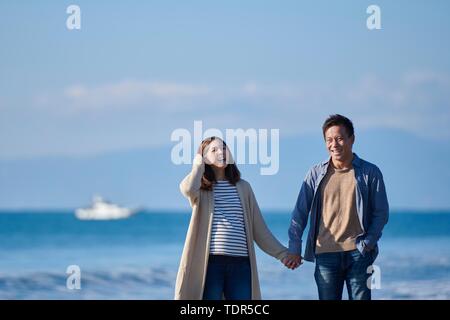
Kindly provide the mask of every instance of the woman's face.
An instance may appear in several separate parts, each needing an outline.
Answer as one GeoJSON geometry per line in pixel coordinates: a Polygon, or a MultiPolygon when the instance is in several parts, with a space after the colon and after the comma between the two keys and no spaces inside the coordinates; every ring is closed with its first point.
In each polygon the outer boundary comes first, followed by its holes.
{"type": "Polygon", "coordinates": [[[225,168],[227,165],[227,159],[231,159],[228,149],[221,139],[214,139],[210,144],[206,146],[204,152],[205,162],[210,165],[220,168],[225,168]]]}

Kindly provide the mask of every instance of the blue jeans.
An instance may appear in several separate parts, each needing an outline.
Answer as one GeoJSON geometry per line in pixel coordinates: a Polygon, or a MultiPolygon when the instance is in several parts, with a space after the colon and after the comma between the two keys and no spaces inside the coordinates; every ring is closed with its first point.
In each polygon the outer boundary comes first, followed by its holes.
{"type": "Polygon", "coordinates": [[[222,300],[224,296],[228,300],[251,300],[252,295],[251,284],[251,272],[250,261],[248,257],[237,257],[221,255],[210,255],[209,258],[203,297],[204,300],[222,300]]]}
{"type": "Polygon", "coordinates": [[[331,253],[326,253],[316,254],[315,278],[318,290],[320,300],[341,300],[342,296],[344,281],[346,285],[348,294],[350,300],[371,300],[371,291],[367,285],[367,281],[372,274],[367,273],[367,268],[372,265],[378,253],[378,248],[362,254],[356,249],[351,251],[331,253]]]}

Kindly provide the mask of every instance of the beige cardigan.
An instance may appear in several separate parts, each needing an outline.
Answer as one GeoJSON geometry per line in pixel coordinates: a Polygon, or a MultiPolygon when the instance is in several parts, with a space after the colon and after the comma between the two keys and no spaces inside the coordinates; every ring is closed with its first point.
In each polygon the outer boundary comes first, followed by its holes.
{"type": "MultiPolygon", "coordinates": [[[[201,181],[204,171],[204,165],[201,155],[197,154],[194,160],[192,171],[180,182],[180,189],[183,195],[187,197],[192,208],[192,214],[180,263],[175,286],[175,300],[202,300],[208,262],[212,219],[214,208],[214,199],[213,192],[200,189],[201,181]]],[[[281,261],[287,254],[287,249],[272,234],[266,225],[259,208],[253,192],[249,183],[241,179],[236,185],[243,209],[249,257],[251,266],[252,299],[257,300],[261,299],[254,244],[254,240],[262,250],[281,261]]]]}

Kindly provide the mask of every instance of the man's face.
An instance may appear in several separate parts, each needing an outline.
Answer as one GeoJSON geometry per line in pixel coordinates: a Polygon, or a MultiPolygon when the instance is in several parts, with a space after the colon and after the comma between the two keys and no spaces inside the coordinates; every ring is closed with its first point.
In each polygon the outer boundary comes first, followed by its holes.
{"type": "Polygon", "coordinates": [[[352,148],[354,141],[354,134],[350,138],[345,127],[341,125],[337,125],[328,128],[325,132],[325,141],[327,149],[329,153],[333,160],[340,161],[344,161],[352,158],[352,148]]]}

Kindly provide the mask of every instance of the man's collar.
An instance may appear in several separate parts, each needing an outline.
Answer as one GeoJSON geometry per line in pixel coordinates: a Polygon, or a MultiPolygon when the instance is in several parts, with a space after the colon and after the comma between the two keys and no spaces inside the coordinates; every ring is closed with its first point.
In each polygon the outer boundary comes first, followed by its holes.
{"type": "MultiPolygon", "coordinates": [[[[356,153],[353,153],[353,157],[352,164],[353,166],[360,167],[361,165],[361,160],[357,155],[356,153]]],[[[331,155],[329,158],[321,163],[322,166],[328,166],[331,160],[331,155]]]]}

